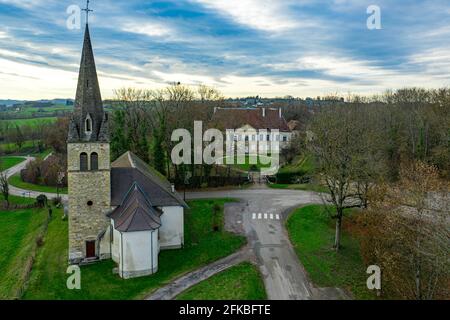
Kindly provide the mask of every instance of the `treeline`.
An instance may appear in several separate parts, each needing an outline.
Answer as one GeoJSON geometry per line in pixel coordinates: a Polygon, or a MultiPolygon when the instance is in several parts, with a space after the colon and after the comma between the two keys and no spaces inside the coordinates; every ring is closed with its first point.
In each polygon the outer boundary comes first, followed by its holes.
{"type": "Polygon", "coordinates": [[[36,123],[32,125],[25,125],[19,126],[7,121],[0,121],[0,153],[7,154],[42,153],[46,149],[51,148],[58,153],[64,153],[66,149],[66,143],[68,123],[68,118],[64,117],[65,118],[58,118],[56,122],[53,123],[41,122],[36,121],[36,123]]]}
{"type": "MultiPolygon", "coordinates": [[[[201,85],[195,88],[178,84],[174,84],[160,90],[141,90],[129,88],[116,90],[116,100],[111,102],[112,107],[111,140],[112,160],[129,150],[136,154],[142,159],[150,164],[162,174],[172,181],[181,184],[188,178],[200,185],[207,182],[212,174],[217,174],[219,168],[209,165],[174,165],[171,160],[171,152],[176,143],[171,141],[172,132],[176,129],[183,128],[188,130],[193,136],[194,121],[202,121],[207,125],[214,111],[214,107],[224,106],[223,96],[216,89],[201,85]]],[[[225,175],[232,176],[231,169],[225,175]]]]}
{"type": "Polygon", "coordinates": [[[367,98],[353,96],[345,103],[337,102],[317,110],[303,131],[305,151],[314,157],[317,179],[327,188],[328,193],[324,198],[333,205],[329,213],[336,221],[335,249],[340,250],[341,232],[346,210],[356,208],[360,210],[358,217],[361,228],[362,253],[367,265],[380,265],[387,284],[383,289],[389,296],[410,299],[448,298],[450,283],[450,263],[448,252],[450,245],[450,190],[449,186],[450,160],[450,89],[428,90],[414,88],[401,90],[367,98]]]}

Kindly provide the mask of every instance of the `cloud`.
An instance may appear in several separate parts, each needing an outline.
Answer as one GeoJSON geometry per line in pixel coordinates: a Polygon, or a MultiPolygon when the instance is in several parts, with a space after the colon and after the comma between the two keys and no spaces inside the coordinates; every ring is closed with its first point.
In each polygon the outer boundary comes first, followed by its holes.
{"type": "Polygon", "coordinates": [[[285,5],[287,1],[253,0],[193,0],[193,1],[202,5],[209,9],[215,10],[224,15],[232,19],[238,23],[255,29],[272,32],[275,32],[287,30],[298,27],[300,23],[299,20],[293,18],[288,12],[288,6],[285,5]]]}
{"type": "Polygon", "coordinates": [[[152,37],[161,37],[170,35],[173,31],[169,28],[161,24],[148,22],[126,22],[122,24],[121,29],[122,31],[140,34],[152,37]]]}
{"type": "MultiPolygon", "coordinates": [[[[203,83],[216,86],[227,96],[243,96],[259,94],[263,96],[312,96],[335,92],[373,93],[405,86],[444,86],[450,84],[449,47],[446,41],[450,33],[449,25],[448,0],[419,1],[411,0],[407,9],[402,4],[385,0],[377,1],[382,9],[383,30],[370,32],[366,27],[366,6],[373,3],[369,0],[183,0],[149,1],[137,0],[119,1],[106,0],[92,2],[91,34],[104,98],[111,97],[114,89],[125,86],[157,88],[174,81],[192,85],[203,83]]],[[[74,96],[84,30],[68,30],[65,25],[67,2],[52,0],[0,0],[0,71],[0,97],[33,98],[74,96]]],[[[76,1],[81,7],[85,1],[76,1]]]]}
{"type": "Polygon", "coordinates": [[[0,0],[0,4],[2,4],[13,5],[17,7],[29,9],[35,7],[35,6],[43,4],[45,1],[41,0],[0,0]]]}

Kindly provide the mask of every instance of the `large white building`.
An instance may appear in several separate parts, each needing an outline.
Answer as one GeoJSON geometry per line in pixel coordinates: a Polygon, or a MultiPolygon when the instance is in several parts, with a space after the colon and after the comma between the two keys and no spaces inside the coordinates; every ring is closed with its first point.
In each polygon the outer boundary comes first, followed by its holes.
{"type": "Polygon", "coordinates": [[[292,138],[293,134],[282,114],[282,108],[271,108],[260,107],[256,108],[215,108],[211,123],[214,127],[222,130],[226,135],[226,142],[235,141],[230,145],[236,149],[240,142],[244,142],[245,148],[245,153],[250,154],[255,154],[263,152],[272,153],[278,153],[284,148],[288,147],[292,138]],[[267,148],[267,150],[261,150],[261,148],[267,148]]]}

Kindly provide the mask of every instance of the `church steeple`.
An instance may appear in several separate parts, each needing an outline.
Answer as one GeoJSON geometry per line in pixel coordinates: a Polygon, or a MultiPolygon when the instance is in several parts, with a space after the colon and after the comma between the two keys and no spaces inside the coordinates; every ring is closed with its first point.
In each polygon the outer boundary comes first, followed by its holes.
{"type": "Polygon", "coordinates": [[[107,116],[104,111],[102,101],[97,75],[94,57],[88,24],[86,24],[83,47],[78,80],[73,117],[72,116],[69,133],[69,142],[76,142],[83,141],[87,142],[108,141],[107,122],[107,116]]]}

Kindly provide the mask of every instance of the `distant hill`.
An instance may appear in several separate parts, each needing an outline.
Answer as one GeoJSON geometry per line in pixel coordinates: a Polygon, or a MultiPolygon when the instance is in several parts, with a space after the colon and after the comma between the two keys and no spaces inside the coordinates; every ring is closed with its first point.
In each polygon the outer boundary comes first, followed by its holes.
{"type": "Polygon", "coordinates": [[[19,104],[23,104],[33,102],[44,103],[59,104],[66,105],[68,100],[69,102],[68,106],[69,105],[73,104],[74,100],[75,99],[64,99],[59,98],[55,99],[49,100],[44,99],[38,100],[10,100],[12,99],[2,100],[0,98],[0,105],[13,106],[11,105],[19,104]]]}
{"type": "Polygon", "coordinates": [[[0,100],[0,105],[12,106],[12,105],[16,104],[20,104],[25,102],[27,101],[21,100],[13,100],[7,99],[9,100],[0,100]]]}

